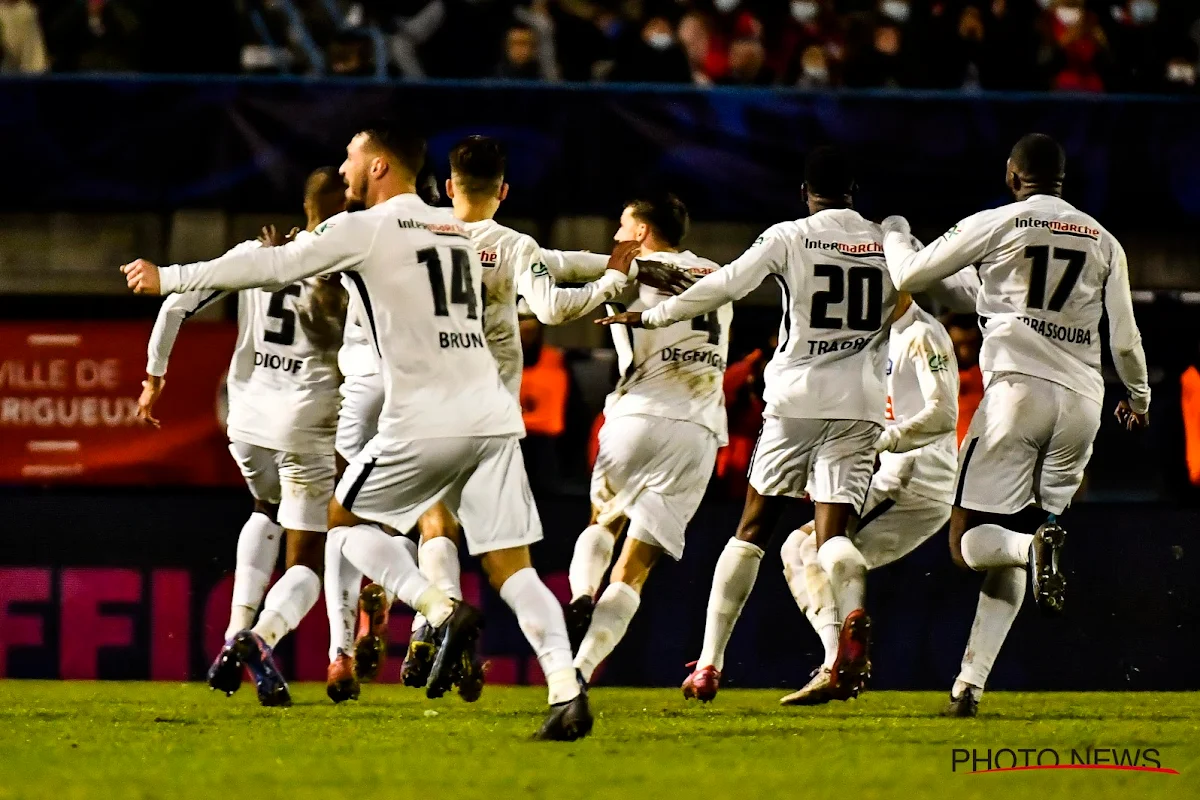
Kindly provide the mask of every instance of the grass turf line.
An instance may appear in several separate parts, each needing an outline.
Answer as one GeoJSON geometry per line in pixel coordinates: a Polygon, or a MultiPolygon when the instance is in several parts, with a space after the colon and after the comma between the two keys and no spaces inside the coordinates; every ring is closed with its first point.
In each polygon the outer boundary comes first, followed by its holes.
{"type": "Polygon", "coordinates": [[[544,688],[489,687],[480,702],[470,707],[454,697],[428,702],[420,692],[397,686],[364,686],[362,701],[334,707],[320,685],[293,685],[294,708],[261,709],[249,684],[229,700],[197,684],[0,681],[0,798],[75,800],[143,798],[457,798],[513,796],[562,799],[649,797],[655,800],[821,796],[854,798],[983,798],[1033,795],[1037,800],[1200,797],[1200,695],[1135,693],[987,693],[978,720],[954,720],[937,717],[946,700],[943,694],[880,692],[817,709],[782,709],[776,704],[781,691],[724,691],[712,705],[686,704],[675,689],[595,689],[592,696],[597,723],[594,737],[572,745],[529,741],[544,714],[544,688]],[[951,772],[952,748],[1053,747],[1063,754],[1088,747],[1157,747],[1164,767],[1178,769],[1180,776],[1141,773],[1067,771],[972,775],[951,772]]]}

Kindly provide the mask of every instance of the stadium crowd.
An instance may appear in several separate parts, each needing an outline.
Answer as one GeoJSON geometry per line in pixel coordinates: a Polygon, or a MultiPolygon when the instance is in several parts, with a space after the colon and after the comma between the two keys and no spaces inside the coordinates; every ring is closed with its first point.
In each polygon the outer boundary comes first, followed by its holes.
{"type": "Polygon", "coordinates": [[[497,78],[540,81],[626,81],[710,85],[1103,91],[1188,93],[1195,90],[1200,48],[1200,5],[1192,0],[711,0],[379,0],[212,0],[164,3],[147,0],[0,0],[0,72],[136,71],[208,73],[261,72],[451,78],[497,78]]]}

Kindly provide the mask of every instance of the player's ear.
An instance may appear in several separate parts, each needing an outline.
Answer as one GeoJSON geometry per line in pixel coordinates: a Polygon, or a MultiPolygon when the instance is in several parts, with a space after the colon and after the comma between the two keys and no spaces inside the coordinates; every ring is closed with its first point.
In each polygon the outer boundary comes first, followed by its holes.
{"type": "Polygon", "coordinates": [[[445,190],[446,196],[452,199],[455,197],[455,192],[453,187],[453,183],[452,179],[447,178],[445,182],[445,190]]]}
{"type": "Polygon", "coordinates": [[[502,182],[500,186],[498,195],[498,199],[502,202],[506,200],[509,192],[509,184],[506,182],[502,182]]]}

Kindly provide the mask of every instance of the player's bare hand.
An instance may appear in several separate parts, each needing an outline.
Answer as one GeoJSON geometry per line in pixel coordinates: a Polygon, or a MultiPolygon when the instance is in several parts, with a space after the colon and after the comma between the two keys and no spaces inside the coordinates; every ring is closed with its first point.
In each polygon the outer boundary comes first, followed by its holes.
{"type": "Polygon", "coordinates": [[[1149,416],[1148,412],[1140,414],[1133,411],[1127,399],[1119,402],[1114,415],[1117,420],[1126,430],[1131,431],[1146,429],[1149,425],[1149,416]]]}
{"type": "Polygon", "coordinates": [[[608,261],[607,269],[618,271],[627,275],[633,262],[640,250],[640,244],[634,240],[616,243],[608,261]]]}
{"type": "Polygon", "coordinates": [[[294,240],[300,229],[295,227],[285,235],[278,231],[274,225],[267,225],[262,228],[257,240],[265,247],[281,246],[294,240]]]}
{"type": "Polygon", "coordinates": [[[642,312],[622,312],[611,316],[596,320],[596,324],[604,326],[619,325],[626,325],[630,327],[643,327],[642,322],[642,312]]]}
{"type": "Polygon", "coordinates": [[[142,422],[158,429],[161,425],[159,420],[153,416],[153,409],[164,387],[165,379],[161,376],[147,375],[142,384],[143,389],[138,400],[137,418],[142,422]]]}
{"type": "Polygon", "coordinates": [[[159,295],[161,291],[161,285],[159,267],[152,263],[143,259],[138,259],[121,267],[121,271],[126,277],[128,286],[135,294],[152,295],[159,295]]]}
{"type": "Polygon", "coordinates": [[[696,282],[697,278],[689,272],[655,260],[643,260],[638,263],[637,281],[672,295],[680,294],[696,282]]]}

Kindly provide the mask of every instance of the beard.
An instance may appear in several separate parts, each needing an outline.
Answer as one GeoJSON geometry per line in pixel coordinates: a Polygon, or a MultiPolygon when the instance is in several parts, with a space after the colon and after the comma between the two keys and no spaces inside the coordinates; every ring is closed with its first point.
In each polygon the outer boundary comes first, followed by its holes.
{"type": "Polygon", "coordinates": [[[361,180],[353,183],[347,178],[346,203],[346,211],[350,212],[359,211],[366,209],[365,197],[368,189],[366,177],[361,180]]]}
{"type": "Polygon", "coordinates": [[[357,198],[352,199],[347,199],[345,206],[345,211],[350,212],[354,212],[361,211],[366,209],[365,201],[357,198]]]}

